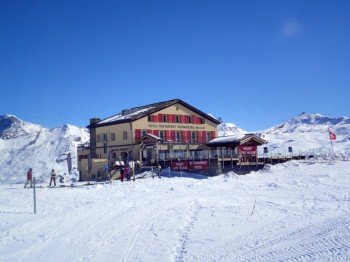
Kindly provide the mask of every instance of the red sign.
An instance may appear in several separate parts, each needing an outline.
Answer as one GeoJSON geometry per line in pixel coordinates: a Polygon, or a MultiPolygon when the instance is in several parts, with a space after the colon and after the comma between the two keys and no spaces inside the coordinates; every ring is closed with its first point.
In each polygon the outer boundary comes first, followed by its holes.
{"type": "Polygon", "coordinates": [[[251,146],[239,145],[239,152],[242,154],[255,155],[257,152],[257,146],[251,146]]]}
{"type": "Polygon", "coordinates": [[[189,166],[190,170],[207,170],[208,168],[208,161],[204,160],[200,161],[191,161],[189,162],[189,166]]]}
{"type": "Polygon", "coordinates": [[[177,171],[182,170],[187,170],[188,168],[188,161],[179,161],[175,162],[172,162],[171,166],[171,170],[176,170],[174,171],[179,170],[177,171]]]}
{"type": "Polygon", "coordinates": [[[186,170],[207,170],[208,168],[208,162],[207,160],[195,161],[189,161],[183,160],[185,161],[180,161],[172,162],[171,166],[171,170],[175,171],[186,170]]]}

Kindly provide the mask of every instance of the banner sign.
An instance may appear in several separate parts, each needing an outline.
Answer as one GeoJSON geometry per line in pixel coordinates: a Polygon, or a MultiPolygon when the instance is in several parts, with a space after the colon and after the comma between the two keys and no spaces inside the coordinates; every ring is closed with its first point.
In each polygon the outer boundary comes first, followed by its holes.
{"type": "Polygon", "coordinates": [[[255,155],[257,152],[257,146],[251,146],[239,145],[238,147],[240,154],[255,155]]]}
{"type": "Polygon", "coordinates": [[[175,171],[188,170],[208,170],[208,161],[206,160],[193,161],[183,160],[185,161],[180,161],[172,162],[171,166],[171,170],[175,171]]]}
{"type": "Polygon", "coordinates": [[[175,162],[172,162],[171,165],[171,170],[176,171],[184,170],[188,170],[188,161],[179,161],[175,162]]]}
{"type": "Polygon", "coordinates": [[[68,172],[70,175],[72,168],[72,162],[71,153],[68,153],[67,156],[67,160],[68,172]]]}
{"type": "Polygon", "coordinates": [[[208,170],[208,161],[206,160],[202,160],[204,161],[191,161],[189,162],[189,166],[190,170],[208,170]]]}

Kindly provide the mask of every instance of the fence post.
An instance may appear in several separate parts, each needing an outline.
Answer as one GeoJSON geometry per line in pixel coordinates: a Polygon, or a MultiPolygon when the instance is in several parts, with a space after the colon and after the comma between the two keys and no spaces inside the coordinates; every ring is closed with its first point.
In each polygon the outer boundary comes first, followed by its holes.
{"type": "Polygon", "coordinates": [[[33,178],[33,185],[34,183],[33,188],[33,193],[34,207],[34,214],[36,214],[36,181],[34,176],[33,178]]]}

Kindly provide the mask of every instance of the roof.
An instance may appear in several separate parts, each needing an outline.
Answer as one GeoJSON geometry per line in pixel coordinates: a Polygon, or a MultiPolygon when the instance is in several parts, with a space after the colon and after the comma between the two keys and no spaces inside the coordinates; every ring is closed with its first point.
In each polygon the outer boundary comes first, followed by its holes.
{"type": "Polygon", "coordinates": [[[208,142],[207,145],[210,147],[217,147],[224,146],[222,147],[231,146],[236,146],[244,144],[252,140],[256,142],[259,146],[268,142],[254,134],[245,134],[242,138],[240,134],[237,134],[237,135],[218,137],[208,142]]]}
{"type": "Polygon", "coordinates": [[[146,134],[140,138],[138,142],[140,142],[148,138],[149,138],[160,141],[162,140],[161,138],[155,135],[151,134],[146,134]]]}
{"type": "Polygon", "coordinates": [[[132,108],[124,110],[121,112],[101,120],[97,123],[91,124],[87,127],[98,127],[112,125],[122,123],[131,122],[157,112],[161,110],[177,103],[182,105],[190,109],[195,112],[199,115],[215,123],[216,124],[220,124],[220,121],[213,117],[192,106],[180,99],[174,99],[166,101],[151,104],[132,108]]]}

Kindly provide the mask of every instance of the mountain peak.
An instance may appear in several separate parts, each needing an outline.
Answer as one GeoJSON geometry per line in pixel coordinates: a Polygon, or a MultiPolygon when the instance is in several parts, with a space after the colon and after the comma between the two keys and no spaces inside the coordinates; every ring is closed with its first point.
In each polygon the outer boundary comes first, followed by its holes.
{"type": "Polygon", "coordinates": [[[17,116],[9,114],[5,114],[7,115],[0,115],[0,139],[9,139],[16,138],[22,136],[29,135],[27,134],[31,131],[38,131],[43,128],[42,127],[32,124],[26,122],[18,118],[17,116]]]}
{"type": "Polygon", "coordinates": [[[317,113],[307,113],[303,112],[297,116],[286,122],[284,123],[295,124],[318,125],[330,125],[345,124],[349,124],[349,118],[345,117],[340,117],[334,118],[322,115],[323,114],[317,113]]]}

